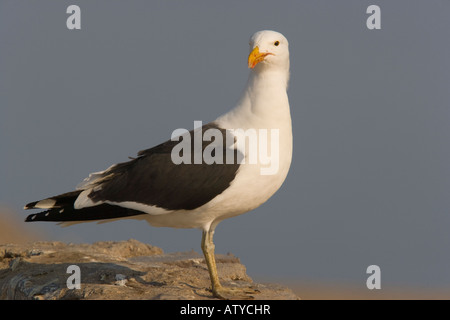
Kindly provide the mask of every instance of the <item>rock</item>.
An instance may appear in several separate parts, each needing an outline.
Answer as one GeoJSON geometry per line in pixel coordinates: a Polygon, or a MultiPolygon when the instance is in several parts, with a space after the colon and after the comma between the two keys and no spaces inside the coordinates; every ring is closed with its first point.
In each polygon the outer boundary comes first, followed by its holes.
{"type": "MultiPolygon", "coordinates": [[[[191,300],[214,299],[211,295],[209,274],[203,256],[193,251],[189,252],[163,254],[162,249],[132,239],[127,241],[115,242],[99,242],[92,244],[67,244],[60,242],[37,242],[26,244],[8,244],[0,245],[0,299],[34,299],[43,300],[76,299],[102,300],[113,299],[155,299],[164,300],[187,299],[191,300]],[[72,268],[67,274],[68,266],[79,266],[80,288],[68,289],[68,283],[72,285],[76,275],[72,268]]],[[[218,272],[224,286],[237,287],[250,286],[261,293],[254,295],[254,299],[299,299],[290,289],[274,284],[255,284],[246,273],[246,269],[234,255],[227,255],[216,255],[218,272]]]]}

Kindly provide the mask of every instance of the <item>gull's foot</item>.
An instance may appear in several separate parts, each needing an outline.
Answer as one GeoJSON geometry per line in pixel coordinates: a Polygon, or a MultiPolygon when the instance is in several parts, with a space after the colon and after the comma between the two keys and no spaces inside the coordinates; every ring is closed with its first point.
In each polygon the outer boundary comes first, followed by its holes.
{"type": "Polygon", "coordinates": [[[255,299],[253,295],[260,293],[260,291],[254,288],[250,287],[239,288],[233,288],[225,287],[219,286],[221,287],[215,288],[212,291],[214,297],[225,300],[251,300],[255,299]]]}

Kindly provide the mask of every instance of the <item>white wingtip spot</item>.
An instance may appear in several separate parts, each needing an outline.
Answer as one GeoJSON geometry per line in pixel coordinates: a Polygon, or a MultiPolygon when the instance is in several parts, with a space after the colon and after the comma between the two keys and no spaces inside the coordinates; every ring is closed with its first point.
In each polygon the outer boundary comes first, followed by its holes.
{"type": "Polygon", "coordinates": [[[45,199],[36,203],[35,208],[48,209],[53,208],[56,203],[56,200],[52,199],[45,199]]]}

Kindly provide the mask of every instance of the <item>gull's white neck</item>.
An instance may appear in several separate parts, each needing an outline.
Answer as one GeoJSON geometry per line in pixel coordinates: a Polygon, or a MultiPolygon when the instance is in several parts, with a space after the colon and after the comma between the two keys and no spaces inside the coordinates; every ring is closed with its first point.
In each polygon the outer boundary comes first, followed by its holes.
{"type": "Polygon", "coordinates": [[[285,67],[267,67],[263,65],[259,65],[254,69],[250,73],[247,85],[247,88],[258,87],[268,89],[272,88],[273,89],[287,91],[288,84],[289,78],[289,63],[285,67]]]}
{"type": "Polygon", "coordinates": [[[287,69],[281,68],[265,68],[266,66],[261,65],[252,70],[249,76],[246,87],[239,101],[234,109],[217,119],[217,122],[224,127],[229,127],[238,126],[243,129],[250,128],[277,128],[288,125],[289,129],[291,124],[288,96],[287,95],[287,88],[289,76],[288,65],[287,69]]]}

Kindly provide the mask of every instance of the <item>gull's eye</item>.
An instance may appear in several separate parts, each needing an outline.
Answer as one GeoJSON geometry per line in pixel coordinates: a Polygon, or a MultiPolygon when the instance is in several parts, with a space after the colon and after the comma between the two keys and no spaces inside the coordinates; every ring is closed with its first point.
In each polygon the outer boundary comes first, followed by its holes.
{"type": "Polygon", "coordinates": [[[279,41],[275,41],[274,44],[276,46],[277,46],[281,43],[279,41]]]}

